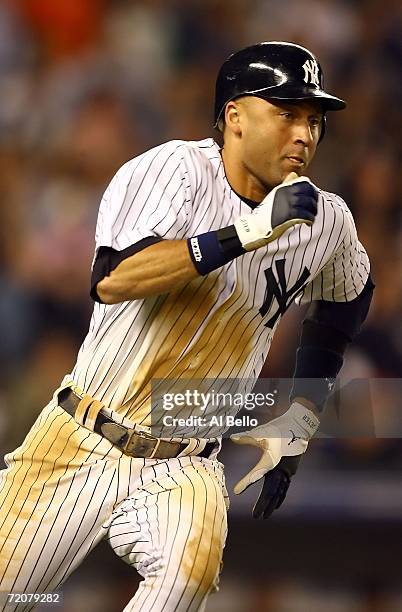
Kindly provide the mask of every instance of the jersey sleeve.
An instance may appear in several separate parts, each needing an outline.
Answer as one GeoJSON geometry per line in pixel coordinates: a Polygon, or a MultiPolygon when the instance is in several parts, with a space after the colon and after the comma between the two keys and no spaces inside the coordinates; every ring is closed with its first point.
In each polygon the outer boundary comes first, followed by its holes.
{"type": "Polygon", "coordinates": [[[164,239],[179,239],[185,236],[188,213],[189,192],[188,177],[184,160],[185,148],[179,140],[170,142],[150,150],[123,165],[118,171],[105,191],[100,205],[96,228],[96,248],[94,260],[100,247],[110,247],[120,252],[146,238],[154,237],[164,239]]]}
{"type": "Polygon", "coordinates": [[[362,291],[367,281],[370,270],[369,258],[364,248],[358,239],[356,230],[352,215],[348,209],[346,211],[343,237],[333,254],[320,271],[306,287],[303,292],[295,301],[300,304],[309,303],[316,300],[322,300],[336,302],[348,302],[356,298],[362,291]]]}

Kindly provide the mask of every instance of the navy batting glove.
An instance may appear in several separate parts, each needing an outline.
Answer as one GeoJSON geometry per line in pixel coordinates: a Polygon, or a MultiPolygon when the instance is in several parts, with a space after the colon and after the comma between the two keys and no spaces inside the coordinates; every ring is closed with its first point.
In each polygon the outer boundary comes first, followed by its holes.
{"type": "Polygon", "coordinates": [[[273,227],[279,226],[288,220],[289,218],[298,217],[312,223],[317,213],[318,192],[314,185],[307,181],[303,181],[283,186],[276,194],[275,199],[275,204],[272,215],[272,223],[273,227]]]}
{"type": "Polygon", "coordinates": [[[285,231],[301,223],[311,225],[314,221],[317,212],[318,190],[307,176],[299,177],[296,172],[291,172],[283,182],[270,191],[260,204],[250,213],[235,219],[234,226],[243,249],[247,251],[251,251],[264,246],[280,237],[285,231]]]}
{"type": "Polygon", "coordinates": [[[280,507],[286,496],[292,476],[296,473],[302,455],[296,455],[294,456],[286,456],[282,458],[276,467],[265,474],[264,481],[259,497],[253,509],[253,518],[258,519],[267,519],[274,511],[280,507]]]}

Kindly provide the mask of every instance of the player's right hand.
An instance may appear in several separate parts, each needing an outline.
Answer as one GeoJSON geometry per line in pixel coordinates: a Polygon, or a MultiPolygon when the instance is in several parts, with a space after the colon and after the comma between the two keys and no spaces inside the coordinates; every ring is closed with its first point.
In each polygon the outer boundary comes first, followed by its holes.
{"type": "Polygon", "coordinates": [[[272,190],[252,213],[239,217],[234,224],[238,235],[243,247],[246,251],[251,251],[261,247],[278,238],[288,229],[300,223],[312,224],[317,213],[318,191],[308,177],[298,176],[294,171],[287,176],[283,182],[272,190]]]}

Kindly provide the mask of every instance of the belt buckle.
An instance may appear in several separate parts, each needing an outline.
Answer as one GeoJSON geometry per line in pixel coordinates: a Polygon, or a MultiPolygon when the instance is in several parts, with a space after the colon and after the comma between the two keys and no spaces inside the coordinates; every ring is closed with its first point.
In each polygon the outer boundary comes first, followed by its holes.
{"type": "Polygon", "coordinates": [[[147,458],[152,459],[155,455],[160,443],[160,439],[153,436],[147,432],[134,430],[130,435],[123,449],[126,453],[134,457],[147,458]]]}

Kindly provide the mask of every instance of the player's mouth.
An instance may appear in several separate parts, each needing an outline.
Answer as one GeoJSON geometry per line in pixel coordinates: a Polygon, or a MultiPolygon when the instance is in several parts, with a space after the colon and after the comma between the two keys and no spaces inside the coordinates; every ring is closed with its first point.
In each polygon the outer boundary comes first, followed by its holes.
{"type": "Polygon", "coordinates": [[[304,167],[306,164],[306,163],[305,159],[299,156],[286,156],[286,158],[284,159],[288,160],[289,163],[294,166],[300,168],[304,167]]]}

